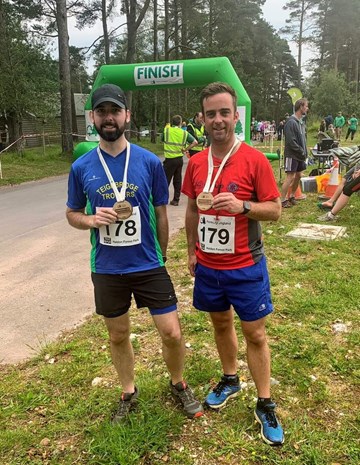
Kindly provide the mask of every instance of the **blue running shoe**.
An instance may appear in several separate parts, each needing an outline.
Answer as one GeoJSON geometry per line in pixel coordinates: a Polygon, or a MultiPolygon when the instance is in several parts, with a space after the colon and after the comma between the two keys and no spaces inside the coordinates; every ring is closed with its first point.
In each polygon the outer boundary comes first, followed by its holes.
{"type": "Polygon", "coordinates": [[[218,409],[222,408],[226,404],[229,399],[237,396],[241,388],[240,387],[239,378],[230,379],[224,376],[222,376],[221,380],[216,386],[210,394],[208,394],[205,400],[205,405],[213,409],[218,409]]]}
{"type": "Polygon", "coordinates": [[[261,426],[261,435],[264,441],[268,444],[274,446],[280,445],[284,443],[284,435],[283,430],[277,419],[275,413],[276,403],[270,403],[265,406],[260,410],[257,406],[254,413],[257,421],[261,426]]]}

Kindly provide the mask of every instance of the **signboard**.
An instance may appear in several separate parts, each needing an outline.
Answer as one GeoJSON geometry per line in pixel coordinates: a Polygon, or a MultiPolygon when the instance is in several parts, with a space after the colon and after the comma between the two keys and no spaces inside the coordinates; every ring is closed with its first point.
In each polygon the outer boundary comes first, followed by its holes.
{"type": "Polygon", "coordinates": [[[134,71],[134,77],[135,85],[138,86],[159,85],[180,84],[184,83],[183,72],[183,63],[175,63],[173,64],[161,64],[157,65],[135,66],[134,71]]]}

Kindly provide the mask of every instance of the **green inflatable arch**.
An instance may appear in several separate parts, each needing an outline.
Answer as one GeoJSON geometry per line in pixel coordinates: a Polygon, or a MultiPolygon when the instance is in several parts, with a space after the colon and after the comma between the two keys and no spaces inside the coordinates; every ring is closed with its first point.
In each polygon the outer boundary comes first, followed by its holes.
{"type": "MultiPolygon", "coordinates": [[[[161,88],[174,88],[205,87],[208,83],[216,81],[226,82],[234,88],[238,97],[239,122],[236,127],[237,137],[250,143],[251,100],[227,57],[217,57],[209,58],[186,60],[114,65],[103,65],[100,69],[93,86],[92,91],[106,83],[116,84],[126,91],[141,90],[161,88]]],[[[91,93],[85,105],[85,112],[87,131],[87,140],[98,140],[98,136],[91,123],[88,116],[91,106],[91,93]]]]}

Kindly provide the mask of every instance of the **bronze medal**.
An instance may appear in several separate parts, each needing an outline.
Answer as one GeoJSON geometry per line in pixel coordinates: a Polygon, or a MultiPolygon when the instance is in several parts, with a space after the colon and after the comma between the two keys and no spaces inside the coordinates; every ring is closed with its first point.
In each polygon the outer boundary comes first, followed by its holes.
{"type": "Polygon", "coordinates": [[[201,192],[196,199],[196,203],[199,209],[203,211],[209,210],[212,206],[214,197],[213,196],[210,192],[201,192]]]}
{"type": "Polygon", "coordinates": [[[127,201],[125,199],[124,201],[120,201],[115,203],[113,206],[113,210],[117,213],[118,219],[122,219],[123,220],[128,218],[132,215],[133,209],[132,205],[127,201]]]}

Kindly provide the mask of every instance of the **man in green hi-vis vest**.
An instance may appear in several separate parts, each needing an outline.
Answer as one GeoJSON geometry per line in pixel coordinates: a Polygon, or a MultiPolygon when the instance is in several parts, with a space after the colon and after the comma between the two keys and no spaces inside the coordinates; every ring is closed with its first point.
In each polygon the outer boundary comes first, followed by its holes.
{"type": "Polygon", "coordinates": [[[198,144],[195,138],[181,128],[182,122],[182,118],[179,114],[172,117],[172,125],[164,128],[163,136],[164,148],[164,153],[165,159],[163,165],[168,184],[169,186],[172,179],[173,180],[174,192],[173,200],[169,204],[178,207],[180,198],[182,179],[183,155],[184,153],[193,147],[198,144]]]}
{"type": "Polygon", "coordinates": [[[190,157],[194,155],[203,150],[206,142],[205,129],[204,124],[204,120],[202,112],[197,112],[194,116],[189,122],[187,126],[187,131],[198,141],[198,145],[189,151],[190,157]]]}

